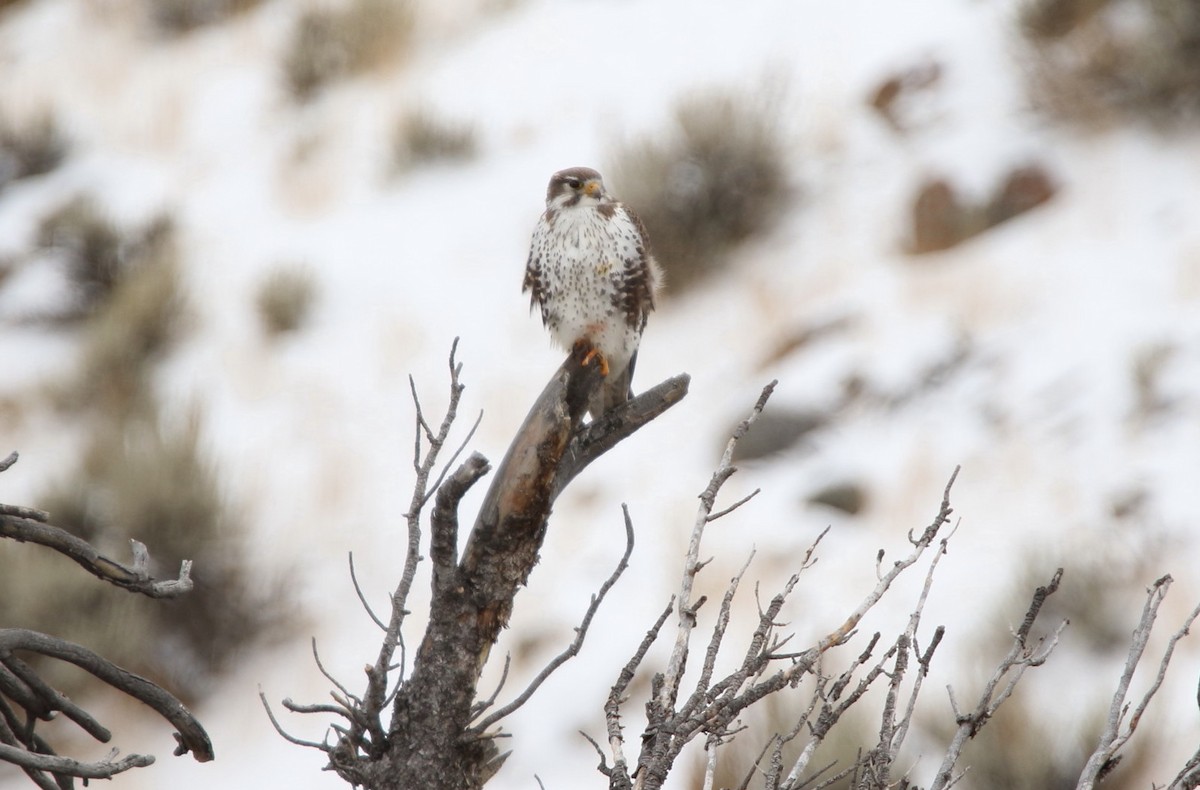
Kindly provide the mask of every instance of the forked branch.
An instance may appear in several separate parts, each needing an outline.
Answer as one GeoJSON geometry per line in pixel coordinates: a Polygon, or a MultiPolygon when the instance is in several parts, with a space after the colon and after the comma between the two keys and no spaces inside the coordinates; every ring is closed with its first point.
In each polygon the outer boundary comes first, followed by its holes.
{"type": "Polygon", "coordinates": [[[583,422],[587,405],[603,377],[584,347],[576,349],[545,386],[498,467],[460,554],[458,506],[469,488],[491,469],[487,460],[475,453],[451,472],[462,445],[436,479],[432,474],[454,420],[463,388],[452,348],[450,360],[451,393],[446,415],[436,429],[425,417],[413,384],[416,432],[413,463],[417,478],[408,514],[408,546],[379,658],[368,669],[367,691],[361,699],[335,693],[335,706],[287,706],[293,711],[332,713],[343,721],[333,725],[333,742],[308,744],[329,754],[330,767],[351,783],[378,790],[413,787],[469,789],[481,787],[503,762],[490,729],[535,693],[542,680],[580,650],[590,622],[605,594],[626,567],[632,544],[632,525],[625,514],[628,538],[625,556],[591,603],[572,643],[512,702],[480,719],[496,695],[481,703],[476,701],[478,677],[502,628],[508,623],[516,594],[536,563],[554,500],[587,465],[684,397],[689,378],[678,376],[621,405],[594,422],[583,422]],[[406,605],[426,545],[431,563],[431,597],[428,623],[410,670],[393,660],[408,613],[406,605]],[[428,540],[422,530],[423,509],[432,498],[428,540]]]}

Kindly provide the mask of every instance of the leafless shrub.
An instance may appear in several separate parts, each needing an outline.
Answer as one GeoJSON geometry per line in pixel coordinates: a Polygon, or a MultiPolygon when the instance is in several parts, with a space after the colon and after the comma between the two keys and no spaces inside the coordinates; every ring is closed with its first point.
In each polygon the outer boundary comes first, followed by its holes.
{"type": "Polygon", "coordinates": [[[164,422],[155,385],[156,364],[166,357],[185,329],[188,312],[171,221],[162,218],[131,235],[102,220],[93,204],[76,201],[43,227],[45,241],[73,251],[80,279],[89,285],[91,310],[78,325],[80,355],[77,371],[52,388],[62,419],[77,421],[85,436],[84,452],[76,468],[64,470],[40,501],[62,527],[119,553],[133,538],[155,547],[155,557],[175,568],[184,558],[197,561],[196,588],[188,598],[163,606],[131,596],[96,596],[94,583],[84,578],[59,584],[57,574],[43,565],[56,558],[39,558],[1,574],[8,617],[32,628],[55,621],[57,635],[88,645],[130,669],[168,683],[189,699],[195,699],[246,646],[289,622],[277,595],[239,552],[238,532],[215,471],[202,452],[200,415],[194,414],[182,427],[164,422]]]}
{"type": "Polygon", "coordinates": [[[286,53],[283,65],[287,86],[294,97],[302,101],[311,98],[330,82],[366,72],[398,56],[412,37],[415,25],[414,12],[410,0],[351,0],[347,6],[338,9],[316,8],[306,11],[298,21],[286,53]]]}
{"type": "MultiPolygon", "coordinates": [[[[760,705],[763,710],[750,709],[743,715],[740,724],[744,729],[717,751],[715,763],[710,769],[707,753],[700,752],[691,760],[688,786],[701,790],[709,783],[711,788],[758,788],[769,769],[769,753],[780,733],[788,733],[795,727],[797,715],[807,707],[811,698],[812,684],[805,682],[796,689],[785,689],[764,699],[760,705]]],[[[852,708],[827,735],[812,755],[811,764],[826,769],[814,776],[815,784],[857,763],[876,737],[869,722],[852,708]]],[[[802,757],[806,740],[798,737],[783,744],[778,754],[780,765],[792,766],[802,757]]]]}
{"type": "Polygon", "coordinates": [[[84,318],[100,308],[113,294],[124,277],[145,265],[152,266],[169,255],[173,237],[172,223],[165,217],[154,219],[141,228],[123,230],[107,217],[93,197],[76,196],[42,219],[37,232],[37,243],[41,250],[52,254],[61,259],[77,294],[77,303],[66,308],[61,317],[65,319],[84,318]]]}
{"type": "Polygon", "coordinates": [[[317,286],[311,271],[304,267],[290,266],[278,268],[269,274],[259,288],[256,301],[258,311],[264,330],[272,337],[296,331],[308,323],[317,295],[317,286]]]}
{"type": "MultiPolygon", "coordinates": [[[[610,790],[658,790],[690,747],[704,747],[701,786],[798,790],[844,786],[860,790],[909,789],[912,760],[900,754],[915,725],[918,699],[947,629],[922,624],[938,567],[952,539],[950,492],[959,471],[952,473],[932,523],[908,533],[898,554],[876,553],[874,584],[805,644],[788,630],[788,611],[801,574],[812,574],[821,533],[773,593],[756,588],[757,614],[749,617],[752,633],[733,626],[735,599],[753,561],[753,549],[710,609],[711,630],[702,634],[698,614],[709,601],[695,581],[710,562],[700,550],[705,528],[753,500],[757,490],[717,509],[718,497],[734,473],[735,446],[757,422],[775,385],[765,386],[751,414],[737,426],[702,495],[683,560],[678,593],[670,597],[616,676],[603,708],[605,723],[600,738],[587,734],[610,790]],[[896,580],[919,563],[925,570],[904,623],[887,635],[859,631],[884,597],[897,594],[896,580]],[[723,759],[732,745],[752,739],[751,716],[776,702],[780,713],[750,752],[723,759]],[[849,726],[866,709],[878,710],[868,738],[849,726]],[[647,658],[660,636],[672,644],[665,666],[647,658]],[[639,737],[628,731],[631,706],[646,723],[639,737]]],[[[596,370],[583,364],[588,349],[576,348],[545,387],[500,465],[466,541],[460,537],[458,508],[469,488],[492,469],[478,452],[454,466],[473,434],[472,428],[449,463],[439,461],[455,419],[463,388],[452,348],[449,404],[440,425],[426,420],[413,384],[417,436],[412,459],[416,480],[407,514],[408,544],[389,613],[375,614],[360,588],[360,600],[384,636],[379,655],[366,667],[366,689],[357,694],[327,671],[313,647],[317,668],[333,684],[332,703],[282,703],[290,712],[334,717],[332,736],[318,743],[288,735],[261,694],[273,725],[286,740],[327,754],[328,768],[352,785],[378,790],[423,786],[435,790],[477,790],[487,784],[508,756],[498,746],[504,720],[528,701],[548,677],[577,654],[607,593],[629,565],[635,526],[624,507],[625,549],[614,570],[595,593],[571,641],[508,703],[496,708],[511,663],[506,657],[498,689],[477,700],[479,674],[538,555],[554,499],[582,468],[684,396],[689,378],[685,374],[662,383],[597,420],[582,422],[590,395],[600,383],[596,370]],[[427,555],[432,593],[429,618],[420,646],[412,651],[403,636],[409,594],[427,555]],[[429,535],[424,534],[423,510],[430,502],[429,535]]],[[[1007,610],[1004,643],[986,678],[948,687],[939,740],[946,743],[929,790],[964,786],[963,750],[995,720],[1029,670],[1041,668],[1059,646],[1067,621],[1046,624],[1047,604],[1059,592],[1064,573],[1060,567],[1033,590],[1022,616],[1007,610]]],[[[1200,615],[1199,605],[1170,637],[1153,682],[1134,707],[1127,700],[1130,680],[1141,659],[1171,577],[1154,582],[1129,648],[1123,675],[1094,740],[1084,732],[1079,790],[1089,790],[1114,768],[1160,686],[1176,645],[1200,615]]],[[[1174,787],[1196,772],[1199,752],[1179,772],[1174,787]]],[[[1059,781],[1053,765],[1036,781],[1059,781]]]]}
{"type": "Polygon", "coordinates": [[[195,561],[195,589],[187,596],[163,605],[128,596],[97,597],[92,579],[59,587],[59,574],[24,571],[11,574],[13,584],[25,587],[45,585],[53,594],[32,596],[29,610],[12,613],[28,624],[56,622],[56,634],[87,645],[131,670],[168,683],[185,699],[196,700],[248,645],[278,633],[288,619],[275,590],[265,588],[251,575],[251,566],[239,552],[239,526],[221,492],[215,468],[204,458],[200,445],[200,420],[195,415],[184,427],[166,427],[152,415],[141,415],[108,427],[97,427],[78,468],[51,488],[39,503],[61,526],[115,552],[132,538],[154,547],[160,570],[175,568],[184,558],[195,561]],[[131,632],[143,636],[145,641],[129,639],[131,632]]]}
{"type": "MultiPolygon", "coordinates": [[[[73,778],[101,779],[154,763],[154,756],[131,754],[119,758],[115,747],[104,758],[85,762],[58,754],[57,747],[37,727],[40,722],[62,717],[99,742],[108,742],[113,735],[92,714],[62,692],[57,670],[67,665],[87,673],[96,682],[145,704],[177,728],[175,756],[191,752],[198,762],[213,760],[213,745],[203,727],[171,693],[84,646],[31,628],[12,627],[8,622],[0,634],[0,761],[19,767],[37,787],[48,790],[74,787],[73,778]]],[[[193,590],[190,560],[181,562],[177,579],[155,578],[148,569],[150,554],[144,543],[132,543],[132,562],[116,561],[86,541],[49,522],[49,513],[33,508],[0,503],[0,537],[33,547],[28,555],[36,562],[66,557],[96,577],[133,593],[160,600],[177,598],[193,590]]],[[[48,573],[32,575],[30,584],[21,584],[17,573],[0,575],[7,616],[27,614],[30,607],[21,605],[23,595],[37,606],[62,602],[71,608],[61,610],[50,606],[42,622],[63,628],[63,617],[96,626],[96,606],[77,608],[76,604],[96,599],[95,578],[88,599],[63,594],[63,579],[70,586],[76,575],[48,573]]],[[[142,632],[126,636],[129,644],[150,647],[142,632]]],[[[8,469],[19,459],[14,451],[0,462],[0,473],[8,469]]]]}
{"type": "Polygon", "coordinates": [[[1027,0],[1021,8],[1018,19],[1022,32],[1030,38],[1041,40],[1052,40],[1061,38],[1082,25],[1111,2],[1111,0],[1027,0]]]}
{"type": "MultiPolygon", "coordinates": [[[[996,788],[1037,788],[1041,790],[1074,790],[1084,761],[1100,727],[1101,720],[1099,706],[1088,711],[1078,710],[1071,729],[1064,731],[1048,723],[1043,713],[1019,689],[990,721],[987,732],[963,749],[963,763],[970,766],[959,785],[964,790],[988,790],[996,788]]],[[[931,722],[938,738],[945,738],[949,733],[947,720],[931,722]]]]}
{"type": "Polygon", "coordinates": [[[614,184],[619,197],[636,211],[646,225],[654,251],[666,271],[668,287],[683,289],[724,264],[732,247],[767,230],[787,203],[790,187],[785,138],[780,125],[780,110],[761,96],[748,97],[741,93],[714,91],[689,97],[676,105],[673,126],[664,134],[621,144],[611,157],[614,184]]]}
{"type": "Polygon", "coordinates": [[[397,124],[393,139],[393,156],[395,169],[401,170],[415,166],[443,161],[460,161],[472,158],[477,154],[478,144],[476,129],[471,124],[449,120],[437,115],[427,108],[419,108],[406,113],[397,124]]]}
{"type": "Polygon", "coordinates": [[[37,236],[39,246],[65,256],[69,276],[76,287],[85,310],[106,298],[115,287],[122,269],[122,237],[115,224],[103,215],[93,199],[80,196],[69,201],[41,220],[37,236]]]}
{"type": "Polygon", "coordinates": [[[187,315],[171,223],[164,219],[151,224],[136,253],[105,256],[84,255],[76,259],[79,277],[104,275],[104,281],[89,282],[92,311],[82,328],[83,351],[78,374],[60,392],[66,405],[84,408],[117,420],[152,409],[154,399],[151,384],[154,363],[162,358],[181,335],[187,315]]]}
{"type": "Polygon", "coordinates": [[[167,35],[182,35],[201,27],[221,23],[237,15],[251,10],[261,4],[262,0],[145,0],[145,6],[151,22],[158,31],[167,35]]]}
{"type": "Polygon", "coordinates": [[[67,155],[69,144],[54,115],[47,112],[22,124],[9,120],[0,120],[0,190],[13,181],[46,173],[56,168],[67,155]]]}
{"type": "Polygon", "coordinates": [[[1020,29],[1032,53],[1031,87],[1036,102],[1050,112],[1069,121],[1094,124],[1116,116],[1165,124],[1196,119],[1200,112],[1200,7],[1192,0],[1028,0],[1020,17],[1020,29]]]}

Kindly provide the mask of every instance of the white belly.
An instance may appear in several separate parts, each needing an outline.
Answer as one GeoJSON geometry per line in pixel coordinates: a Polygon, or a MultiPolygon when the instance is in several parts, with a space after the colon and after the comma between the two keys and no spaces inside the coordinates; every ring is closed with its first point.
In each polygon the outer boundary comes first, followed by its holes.
{"type": "Polygon", "coordinates": [[[624,371],[640,340],[640,327],[629,323],[620,303],[625,262],[634,252],[626,238],[607,234],[613,223],[599,222],[593,211],[564,212],[543,242],[541,263],[547,288],[545,304],[548,328],[554,341],[567,350],[582,338],[590,341],[608,360],[611,375],[618,375],[624,371]]]}

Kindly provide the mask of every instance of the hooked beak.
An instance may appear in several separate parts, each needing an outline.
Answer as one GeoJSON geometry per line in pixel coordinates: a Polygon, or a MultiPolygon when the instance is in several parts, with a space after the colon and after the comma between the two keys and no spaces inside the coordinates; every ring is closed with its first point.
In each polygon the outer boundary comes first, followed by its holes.
{"type": "Polygon", "coordinates": [[[590,197],[599,197],[602,192],[602,186],[600,182],[596,180],[591,180],[586,183],[584,187],[584,192],[590,197]]]}

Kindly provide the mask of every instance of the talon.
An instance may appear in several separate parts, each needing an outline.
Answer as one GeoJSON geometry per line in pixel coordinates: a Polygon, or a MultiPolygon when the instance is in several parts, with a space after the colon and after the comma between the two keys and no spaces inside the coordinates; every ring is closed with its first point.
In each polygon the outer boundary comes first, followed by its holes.
{"type": "Polygon", "coordinates": [[[609,376],[609,367],[606,357],[595,348],[591,348],[586,354],[581,362],[581,366],[587,366],[593,359],[597,360],[601,375],[605,377],[609,376]]]}

